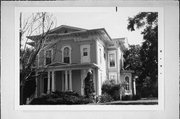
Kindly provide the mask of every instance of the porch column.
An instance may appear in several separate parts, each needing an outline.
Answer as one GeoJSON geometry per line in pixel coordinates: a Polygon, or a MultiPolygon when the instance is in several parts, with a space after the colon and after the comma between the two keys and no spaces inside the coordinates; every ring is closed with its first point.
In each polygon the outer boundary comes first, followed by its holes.
{"type": "Polygon", "coordinates": [[[72,91],[72,70],[70,70],[69,73],[69,90],[72,91]]]}
{"type": "Polygon", "coordinates": [[[81,95],[84,95],[84,89],[85,85],[84,84],[84,80],[86,76],[85,73],[86,75],[86,69],[82,69],[81,72],[81,95]]]}
{"type": "Polygon", "coordinates": [[[55,74],[54,76],[54,71],[52,71],[52,90],[54,93],[55,89],[55,82],[54,78],[55,74]]]}
{"type": "Polygon", "coordinates": [[[96,84],[96,72],[94,71],[96,71],[93,67],[92,71],[93,69],[93,80],[95,92],[97,95],[96,84]]]}
{"type": "Polygon", "coordinates": [[[134,95],[136,95],[136,78],[134,78],[133,81],[133,83],[134,95]]]}
{"type": "Polygon", "coordinates": [[[47,93],[50,93],[50,71],[48,71],[48,84],[47,93]]]}
{"type": "Polygon", "coordinates": [[[68,89],[68,72],[69,71],[65,70],[65,91],[69,90],[68,89]]]}

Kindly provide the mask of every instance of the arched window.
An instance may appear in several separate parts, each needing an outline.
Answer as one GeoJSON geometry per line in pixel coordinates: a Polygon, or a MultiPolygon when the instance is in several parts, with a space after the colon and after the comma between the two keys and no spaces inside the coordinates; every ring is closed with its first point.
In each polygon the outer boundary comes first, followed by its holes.
{"type": "Polygon", "coordinates": [[[125,90],[130,90],[129,87],[129,81],[130,83],[129,78],[127,75],[125,78],[125,90]]]}
{"type": "Polygon", "coordinates": [[[71,51],[70,47],[67,46],[63,48],[63,62],[66,63],[70,63],[70,59],[71,57],[70,54],[71,56],[71,51]]]}

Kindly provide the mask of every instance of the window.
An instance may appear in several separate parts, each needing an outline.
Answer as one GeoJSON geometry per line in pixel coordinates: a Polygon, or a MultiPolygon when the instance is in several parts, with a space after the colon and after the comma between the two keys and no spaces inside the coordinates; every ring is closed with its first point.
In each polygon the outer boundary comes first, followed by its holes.
{"type": "Polygon", "coordinates": [[[104,59],[106,59],[106,53],[104,51],[104,59]]]}
{"type": "Polygon", "coordinates": [[[88,49],[87,48],[83,48],[83,56],[88,56],[88,49]]]}
{"type": "Polygon", "coordinates": [[[115,54],[113,53],[111,54],[109,54],[109,66],[111,67],[115,67],[115,54]]]}
{"type": "Polygon", "coordinates": [[[81,54],[80,57],[81,55],[81,63],[89,63],[90,61],[90,45],[88,44],[84,44],[80,46],[80,50],[81,54]]]}
{"type": "Polygon", "coordinates": [[[45,56],[46,56],[45,61],[45,65],[51,64],[52,62],[52,50],[47,50],[45,56]]]}
{"type": "Polygon", "coordinates": [[[70,63],[70,48],[69,47],[65,47],[63,50],[63,62],[66,63],[70,63]]]}
{"type": "Polygon", "coordinates": [[[102,52],[100,47],[99,51],[100,57],[100,65],[102,62],[102,52]]]}
{"type": "Polygon", "coordinates": [[[125,90],[130,90],[129,87],[129,77],[127,75],[125,78],[125,90]]]}

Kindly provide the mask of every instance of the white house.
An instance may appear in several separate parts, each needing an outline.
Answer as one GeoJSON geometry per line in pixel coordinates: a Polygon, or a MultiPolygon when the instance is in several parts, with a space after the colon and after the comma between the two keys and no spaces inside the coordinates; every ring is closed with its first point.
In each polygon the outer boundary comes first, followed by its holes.
{"type": "MultiPolygon", "coordinates": [[[[36,92],[36,96],[40,96],[42,93],[46,93],[57,90],[62,91],[69,91],[73,90],[82,95],[84,95],[84,80],[86,76],[88,71],[91,70],[93,74],[93,79],[95,87],[95,92],[97,95],[101,95],[101,89],[102,85],[105,80],[114,80],[117,84],[126,83],[125,91],[125,95],[132,95],[135,88],[132,78],[132,71],[127,71],[123,70],[123,66],[124,60],[123,55],[124,51],[128,49],[128,45],[127,38],[120,38],[112,39],[108,34],[104,28],[94,29],[90,29],[90,30],[73,27],[71,26],[62,25],[51,30],[46,37],[45,47],[40,51],[37,57],[36,68],[36,75],[41,74],[36,80],[37,86],[36,92]]],[[[34,36],[30,36],[26,37],[32,40],[32,42],[27,43],[33,47],[37,43],[39,38],[41,38],[41,35],[34,36]]]]}

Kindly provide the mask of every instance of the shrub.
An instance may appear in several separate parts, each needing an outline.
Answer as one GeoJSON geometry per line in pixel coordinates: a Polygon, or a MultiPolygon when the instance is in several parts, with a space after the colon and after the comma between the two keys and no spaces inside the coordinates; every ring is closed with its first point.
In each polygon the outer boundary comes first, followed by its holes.
{"type": "Polygon", "coordinates": [[[114,100],[119,100],[120,98],[120,84],[115,84],[115,81],[113,80],[107,80],[103,83],[102,88],[102,94],[106,94],[110,95],[113,99],[114,100]]]}
{"type": "Polygon", "coordinates": [[[132,100],[131,96],[129,95],[124,95],[123,97],[122,95],[122,100],[132,100]]]}
{"type": "Polygon", "coordinates": [[[42,95],[41,97],[33,99],[30,104],[34,105],[38,104],[39,105],[50,105],[65,104],[69,105],[74,104],[86,104],[94,102],[91,99],[87,98],[84,97],[79,95],[78,93],[74,92],[69,92],[71,91],[65,92],[61,92],[57,91],[55,92],[54,92],[50,94],[42,95]]]}
{"type": "Polygon", "coordinates": [[[136,94],[138,95],[134,95],[132,98],[132,100],[137,100],[141,99],[140,95],[136,94]]]}
{"type": "Polygon", "coordinates": [[[85,96],[88,98],[92,98],[93,97],[93,93],[96,91],[94,89],[93,76],[91,72],[88,72],[86,77],[85,80],[85,89],[84,87],[85,96]]]}
{"type": "Polygon", "coordinates": [[[102,103],[109,102],[113,101],[113,98],[109,95],[106,93],[105,93],[99,97],[99,102],[102,103]]]}

